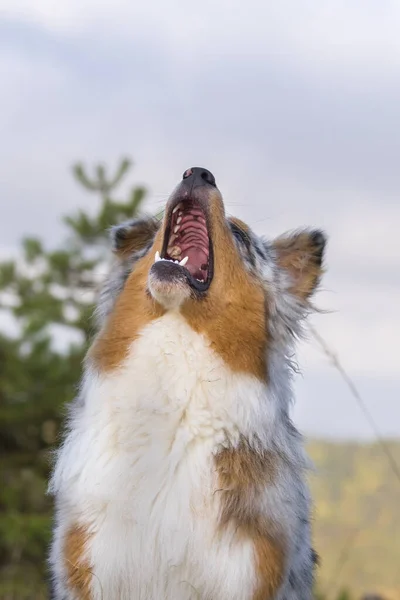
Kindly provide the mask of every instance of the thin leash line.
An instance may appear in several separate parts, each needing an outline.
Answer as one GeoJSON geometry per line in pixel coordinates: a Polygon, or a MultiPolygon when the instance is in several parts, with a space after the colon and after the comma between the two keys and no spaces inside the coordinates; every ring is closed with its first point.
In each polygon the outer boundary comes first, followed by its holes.
{"type": "MultiPolygon", "coordinates": [[[[372,415],[356,386],[342,365],[336,353],[332,351],[324,339],[310,323],[308,327],[312,335],[325,354],[330,360],[333,365],[339,372],[366,419],[371,427],[382,453],[384,454],[393,473],[400,484],[400,468],[390,449],[383,439],[372,415]]],[[[337,559],[335,568],[326,588],[326,595],[329,596],[333,586],[338,579],[346,564],[351,557],[351,552],[362,529],[361,526],[348,537],[337,559]]]]}
{"type": "Polygon", "coordinates": [[[329,347],[325,341],[312,325],[308,325],[313,336],[321,347],[324,352],[330,359],[334,367],[337,369],[352,393],[375,435],[377,441],[382,451],[385,455],[392,470],[400,485],[400,468],[390,449],[382,437],[374,419],[366,404],[354,383],[341,364],[337,355],[329,347]]]}

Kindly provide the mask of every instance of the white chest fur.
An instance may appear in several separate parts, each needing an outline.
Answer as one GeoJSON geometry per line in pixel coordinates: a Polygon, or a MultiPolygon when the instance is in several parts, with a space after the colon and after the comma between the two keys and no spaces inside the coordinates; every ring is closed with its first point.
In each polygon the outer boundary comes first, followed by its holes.
{"type": "Polygon", "coordinates": [[[60,454],[52,485],[57,492],[60,517],[53,552],[53,562],[60,564],[55,555],[60,552],[64,532],[76,522],[90,529],[88,559],[93,568],[92,593],[94,599],[147,600],[187,600],[193,598],[230,600],[250,598],[255,585],[255,566],[251,543],[234,543],[232,531],[217,535],[218,485],[214,475],[213,452],[228,438],[233,442],[242,432],[246,435],[263,434],[274,425],[275,415],[273,407],[266,402],[264,385],[253,377],[233,373],[210,348],[206,339],[193,331],[179,315],[170,313],[148,326],[132,346],[125,364],[113,374],[101,377],[89,373],[83,391],[83,403],[75,408],[70,432],[60,454]]]}

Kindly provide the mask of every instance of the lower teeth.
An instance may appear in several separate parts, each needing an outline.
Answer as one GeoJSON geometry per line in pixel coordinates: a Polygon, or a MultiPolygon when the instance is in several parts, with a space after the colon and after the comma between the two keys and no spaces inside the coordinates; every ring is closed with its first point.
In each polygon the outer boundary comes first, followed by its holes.
{"type": "Polygon", "coordinates": [[[180,265],[183,266],[188,262],[189,258],[190,257],[186,256],[182,259],[180,259],[180,255],[177,259],[173,258],[169,259],[161,257],[159,252],[157,251],[155,255],[155,258],[154,262],[163,261],[172,262],[180,265]]]}
{"type": "MultiPolygon", "coordinates": [[[[171,258],[172,259],[163,258],[161,257],[159,252],[157,251],[155,255],[155,260],[154,262],[164,261],[169,262],[183,266],[188,262],[188,256],[184,257],[182,260],[178,260],[171,258]]],[[[196,280],[200,283],[205,283],[205,279],[196,278],[196,280]]],[[[205,266],[204,264],[203,267],[205,266]]]]}

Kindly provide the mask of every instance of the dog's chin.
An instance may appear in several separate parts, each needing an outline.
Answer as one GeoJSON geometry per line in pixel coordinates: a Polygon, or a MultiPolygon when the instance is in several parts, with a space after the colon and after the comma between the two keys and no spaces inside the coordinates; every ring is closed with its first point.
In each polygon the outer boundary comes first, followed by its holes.
{"type": "Polygon", "coordinates": [[[189,299],[191,295],[191,287],[182,268],[174,263],[165,261],[160,261],[153,264],[149,274],[148,285],[148,289],[152,297],[167,310],[179,308],[185,300],[189,299]]]}

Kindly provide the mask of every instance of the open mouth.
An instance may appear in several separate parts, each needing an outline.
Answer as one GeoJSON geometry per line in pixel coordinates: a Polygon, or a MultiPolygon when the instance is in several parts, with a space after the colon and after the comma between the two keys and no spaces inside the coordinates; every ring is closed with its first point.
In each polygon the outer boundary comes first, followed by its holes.
{"type": "Polygon", "coordinates": [[[172,262],[184,270],[190,285],[201,292],[207,290],[211,282],[213,266],[212,255],[212,246],[209,234],[206,214],[198,202],[189,200],[179,202],[170,212],[161,255],[156,254],[156,262],[160,260],[172,262]]]}

